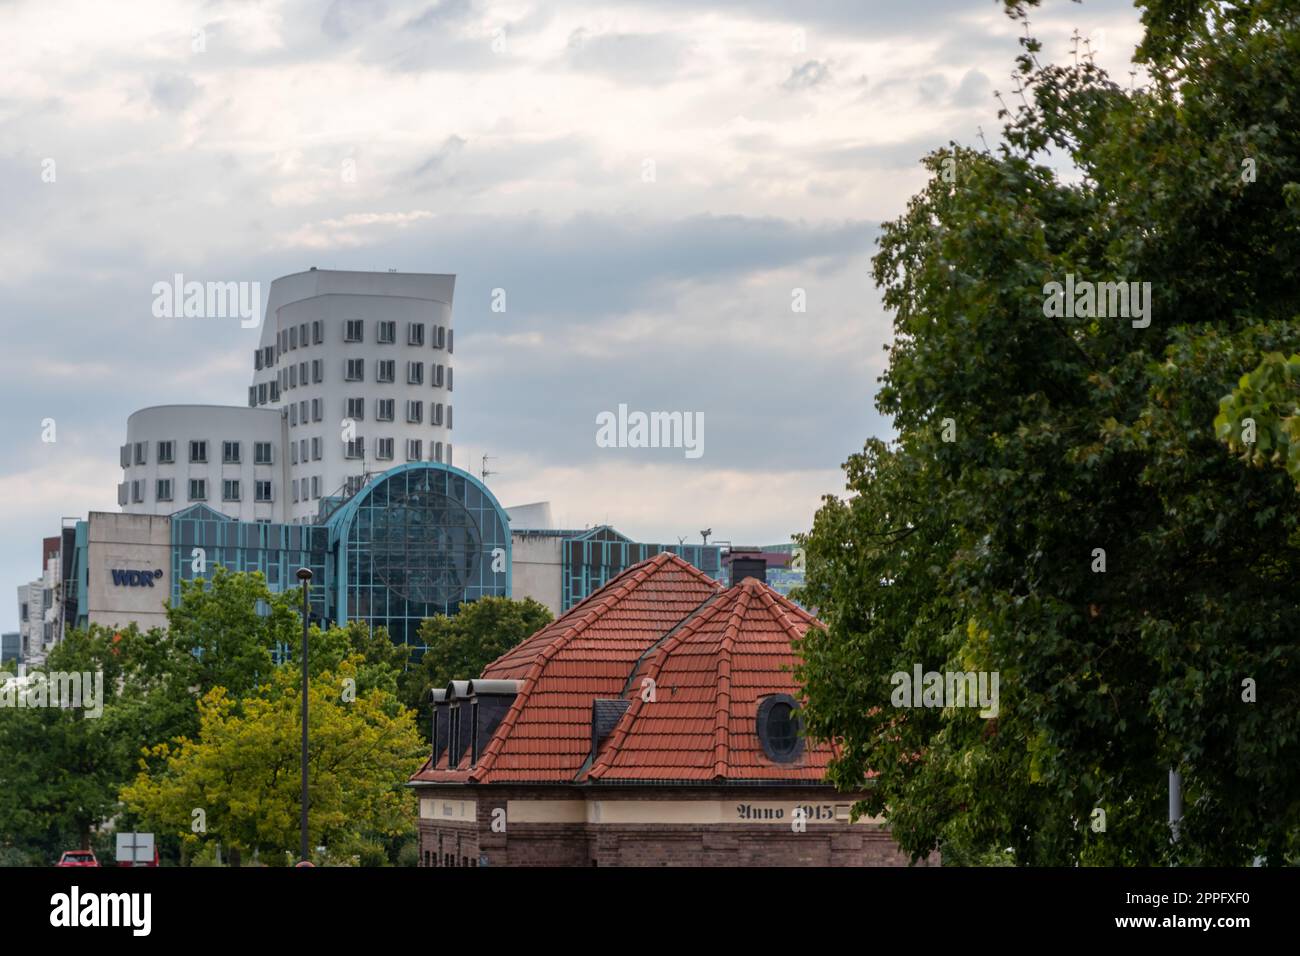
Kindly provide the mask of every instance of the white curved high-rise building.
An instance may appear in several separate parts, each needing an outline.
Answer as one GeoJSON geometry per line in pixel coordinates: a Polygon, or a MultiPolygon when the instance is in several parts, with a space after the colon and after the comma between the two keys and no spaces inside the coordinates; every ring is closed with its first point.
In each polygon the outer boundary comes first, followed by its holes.
{"type": "Polygon", "coordinates": [[[275,279],[271,285],[258,348],[254,352],[246,407],[171,405],[143,409],[129,418],[127,441],[121,450],[124,479],[118,490],[119,505],[128,513],[171,514],[197,502],[244,521],[307,522],[317,515],[321,498],[348,494],[360,486],[365,476],[410,461],[452,462],[452,323],[454,275],[311,270],[275,279]]]}
{"type": "Polygon", "coordinates": [[[282,494],[288,475],[283,462],[287,433],[280,410],[243,408],[236,406],[166,405],[143,408],[128,417],[127,443],[120,451],[125,480],[118,486],[118,502],[126,513],[168,515],[198,502],[242,521],[282,521],[282,494]]]}
{"type": "Polygon", "coordinates": [[[283,514],[286,522],[314,517],[321,497],[343,494],[358,487],[362,476],[411,461],[451,462],[452,404],[452,305],[455,277],[450,275],[312,270],[276,279],[270,289],[259,348],[253,357],[253,381],[248,394],[249,407],[283,409],[287,415],[288,490],[283,514]]]}

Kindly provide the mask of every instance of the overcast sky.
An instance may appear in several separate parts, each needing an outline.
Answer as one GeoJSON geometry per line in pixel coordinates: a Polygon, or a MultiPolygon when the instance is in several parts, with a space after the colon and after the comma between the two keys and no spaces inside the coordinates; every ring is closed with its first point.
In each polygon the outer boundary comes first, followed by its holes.
{"type": "MultiPolygon", "coordinates": [[[[890,326],[868,272],[879,222],[896,217],[924,180],[918,158],[950,140],[970,145],[997,139],[995,88],[1007,92],[1021,28],[1002,14],[999,0],[682,0],[488,3],[484,0],[213,0],[209,2],[0,0],[0,303],[4,457],[0,461],[0,629],[17,629],[16,585],[38,576],[41,536],[57,533],[61,517],[117,509],[118,451],[132,410],[165,403],[244,404],[258,332],[232,319],[154,319],[152,285],[181,272],[188,280],[261,282],[310,267],[456,273],[456,464],[476,473],[488,453],[492,489],[506,506],[547,498],[566,527],[606,522],[643,541],[699,540],[700,528],[737,543],[776,543],[808,527],[821,495],[843,491],[840,464],[870,436],[889,434],[872,405],[890,326]],[[704,454],[596,447],[596,414],[618,407],[704,413],[704,454]],[[506,290],[506,312],[492,312],[492,289],[506,290]],[[57,441],[41,441],[45,418],[55,419],[57,441]],[[794,289],[805,290],[806,312],[792,311],[794,289]]],[[[1075,27],[1102,49],[1097,60],[1126,81],[1139,17],[1125,0],[1048,1],[1031,19],[1049,59],[1066,60],[1075,27]]]]}

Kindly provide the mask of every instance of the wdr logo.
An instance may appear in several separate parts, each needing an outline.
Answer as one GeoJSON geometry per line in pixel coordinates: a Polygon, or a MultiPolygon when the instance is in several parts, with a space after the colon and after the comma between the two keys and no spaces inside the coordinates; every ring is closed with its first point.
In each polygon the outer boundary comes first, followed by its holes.
{"type": "Polygon", "coordinates": [[[114,586],[143,587],[154,587],[154,579],[160,579],[163,575],[162,569],[156,569],[152,571],[143,571],[120,569],[110,569],[114,586]]]}

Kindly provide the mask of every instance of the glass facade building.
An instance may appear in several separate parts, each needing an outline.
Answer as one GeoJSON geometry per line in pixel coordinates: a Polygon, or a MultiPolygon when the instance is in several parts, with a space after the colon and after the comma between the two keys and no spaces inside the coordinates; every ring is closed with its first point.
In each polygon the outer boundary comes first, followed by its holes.
{"type": "MultiPolygon", "coordinates": [[[[374,476],[345,499],[323,499],[317,524],[292,524],[239,521],[203,505],[193,505],[166,518],[170,525],[170,601],[179,600],[182,582],[211,578],[219,566],[237,572],[261,572],[273,593],[297,588],[296,572],[301,566],[312,569],[311,612],[314,621],[343,624],[356,619],[387,628],[391,639],[418,654],[426,650],[417,633],[422,620],[439,614],[454,615],[462,604],[487,596],[511,595],[511,539],[506,513],[489,490],[470,474],[441,462],[412,462],[374,476]]],[[[77,540],[78,594],[86,594],[85,522],[79,522],[77,540]]]]}
{"type": "Polygon", "coordinates": [[[562,545],[562,611],[567,611],[603,586],[626,568],[666,551],[673,553],[715,579],[722,578],[721,549],[718,545],[674,545],[637,543],[606,525],[589,530],[560,532],[564,539],[562,545]]]}
{"type": "Polygon", "coordinates": [[[195,504],[169,515],[92,515],[96,533],[88,521],[77,522],[70,569],[76,583],[70,619],[83,628],[90,622],[165,626],[164,603],[178,603],[184,581],[210,580],[218,569],[261,573],[273,593],[294,590],[298,568],[312,570],[310,617],[327,625],[358,621],[387,629],[390,638],[418,657],[427,649],[418,634],[421,622],[438,615],[454,616],[464,604],[486,597],[533,597],[562,614],[631,566],[668,550],[720,581],[726,574],[719,545],[637,543],[607,525],[583,530],[512,530],[507,513],[484,484],[466,471],[441,462],[411,462],[378,474],[361,476],[344,495],[322,498],[311,524],[240,520],[204,504],[195,504]],[[515,537],[529,541],[536,535],[550,542],[543,557],[527,557],[515,537]],[[519,553],[520,579],[514,580],[515,553],[519,553]],[[93,574],[98,588],[88,588],[93,574]],[[514,594],[517,582],[525,594],[514,594]]]}
{"type": "Polygon", "coordinates": [[[330,553],[335,561],[331,578],[335,600],[334,612],[340,621],[358,619],[387,626],[393,639],[422,652],[417,632],[421,620],[440,614],[453,616],[462,604],[487,596],[511,596],[510,531],[506,514],[487,488],[471,475],[452,466],[433,463],[413,463],[390,470],[363,488],[327,518],[330,553]]]}

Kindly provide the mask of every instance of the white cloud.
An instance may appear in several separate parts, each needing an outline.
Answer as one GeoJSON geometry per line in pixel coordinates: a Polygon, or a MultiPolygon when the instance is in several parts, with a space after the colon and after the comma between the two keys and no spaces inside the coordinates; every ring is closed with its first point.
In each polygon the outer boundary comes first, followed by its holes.
{"type": "MultiPolygon", "coordinates": [[[[589,0],[330,0],[135,0],[127,4],[31,1],[0,4],[0,218],[0,308],[7,347],[0,355],[7,402],[0,437],[15,452],[0,471],[7,546],[0,550],[0,584],[28,580],[36,571],[38,538],[57,529],[59,516],[115,506],[116,449],[133,408],[177,399],[242,403],[255,335],[231,324],[161,325],[148,316],[150,284],[175,272],[263,282],[310,265],[457,272],[457,456],[474,445],[529,467],[526,480],[507,463],[493,485],[503,500],[556,499],[578,525],[607,519],[633,536],[692,535],[706,525],[734,539],[762,542],[806,527],[820,494],[841,487],[836,465],[883,425],[870,407],[890,326],[868,277],[873,222],[897,216],[922,181],[920,154],[950,138],[969,143],[998,128],[990,93],[1011,70],[1020,28],[990,3],[950,0],[868,5],[802,0],[715,0],[620,4],[589,0]],[[665,404],[675,400],[707,411],[710,450],[695,464],[594,457],[588,403],[617,401],[620,394],[665,404]],[[32,438],[45,414],[58,417],[62,443],[52,450],[32,438]],[[504,284],[511,292],[507,316],[487,311],[488,291],[504,284]],[[790,312],[793,288],[806,289],[808,312],[790,312]],[[43,160],[57,161],[57,182],[42,182],[43,160]]],[[[1033,19],[1048,55],[1066,58],[1073,27],[1106,39],[1098,60],[1122,76],[1140,27],[1126,0],[1046,5],[1033,19]]],[[[16,611],[0,602],[0,627],[11,628],[16,611]]]]}

